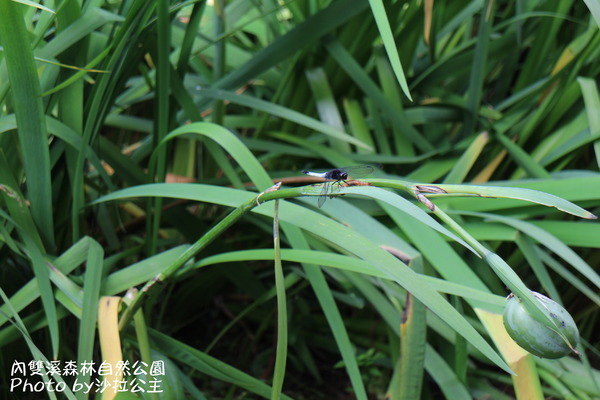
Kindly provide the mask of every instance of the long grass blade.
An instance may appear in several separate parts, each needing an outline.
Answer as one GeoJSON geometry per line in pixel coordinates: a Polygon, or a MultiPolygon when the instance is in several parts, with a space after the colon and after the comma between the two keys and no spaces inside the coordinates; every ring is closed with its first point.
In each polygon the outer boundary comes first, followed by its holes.
{"type": "Polygon", "coordinates": [[[20,5],[10,0],[0,0],[0,7],[3,11],[0,15],[0,37],[4,50],[4,56],[12,91],[12,96],[14,103],[14,111],[17,119],[19,143],[26,177],[27,193],[27,198],[30,203],[31,211],[34,220],[45,245],[50,250],[55,249],[53,216],[52,209],[52,192],[50,174],[50,159],[48,145],[48,137],[41,97],[41,88],[34,59],[29,33],[26,28],[23,14],[20,5]]]}
{"type": "MultiPolygon", "coordinates": [[[[578,81],[581,87],[584,98],[590,130],[591,133],[600,133],[600,118],[597,110],[600,110],[600,97],[597,86],[594,80],[589,78],[578,78],[578,81]]],[[[594,148],[596,156],[596,163],[600,168],[600,140],[596,140],[594,143],[594,148]]]]}
{"type": "Polygon", "coordinates": [[[369,0],[369,3],[383,41],[389,59],[398,81],[405,95],[412,101],[412,99],[400,60],[398,56],[398,51],[387,16],[383,1],[381,0],[369,0]]]}
{"type": "Polygon", "coordinates": [[[288,334],[287,301],[282,263],[281,264],[280,243],[280,238],[278,214],[278,210],[279,200],[275,200],[275,205],[273,222],[275,277],[275,281],[277,296],[277,338],[276,355],[273,381],[271,399],[276,400],[280,398],[282,390],[285,373],[287,358],[288,334]]]}
{"type": "MultiPolygon", "coordinates": [[[[104,250],[97,242],[90,238],[81,239],[88,248],[86,267],[83,290],[83,300],[81,318],[78,341],[77,358],[78,364],[88,361],[93,359],[95,332],[98,320],[98,306],[100,299],[100,291],[102,284],[104,250]]],[[[81,376],[79,382],[83,384],[89,383],[91,376],[81,376]]],[[[77,393],[78,398],[83,398],[82,394],[77,393]]]]}

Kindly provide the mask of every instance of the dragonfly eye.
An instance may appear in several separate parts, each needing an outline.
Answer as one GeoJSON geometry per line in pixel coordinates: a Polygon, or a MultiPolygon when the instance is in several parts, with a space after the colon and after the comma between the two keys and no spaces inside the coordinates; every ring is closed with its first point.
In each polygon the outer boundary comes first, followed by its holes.
{"type": "Polygon", "coordinates": [[[340,175],[340,179],[343,180],[347,180],[348,178],[348,173],[346,172],[342,172],[340,175]]]}

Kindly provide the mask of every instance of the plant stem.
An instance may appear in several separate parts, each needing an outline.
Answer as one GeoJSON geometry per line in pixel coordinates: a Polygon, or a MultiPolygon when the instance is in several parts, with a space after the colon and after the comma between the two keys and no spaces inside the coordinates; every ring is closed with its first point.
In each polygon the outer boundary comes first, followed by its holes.
{"type": "Polygon", "coordinates": [[[279,200],[275,200],[274,225],[274,245],[275,279],[277,298],[277,336],[276,355],[271,399],[276,400],[281,398],[281,394],[285,373],[287,354],[288,339],[287,306],[284,277],[281,260],[278,216],[279,200]]]}
{"type": "Polygon", "coordinates": [[[484,257],[490,253],[490,251],[472,236],[454,220],[439,207],[436,206],[433,212],[439,218],[449,226],[466,242],[474,249],[475,249],[480,256],[484,257]]]}

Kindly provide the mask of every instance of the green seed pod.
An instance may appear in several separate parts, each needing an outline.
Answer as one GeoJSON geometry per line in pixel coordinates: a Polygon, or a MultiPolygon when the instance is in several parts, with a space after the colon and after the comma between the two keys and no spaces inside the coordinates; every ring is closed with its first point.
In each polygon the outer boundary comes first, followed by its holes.
{"type": "Polygon", "coordinates": [[[570,347],[554,329],[558,328],[575,348],[579,341],[579,332],[573,319],[566,309],[551,299],[536,292],[532,292],[535,298],[547,309],[557,326],[551,328],[533,318],[525,308],[520,299],[511,294],[507,300],[503,315],[503,323],[510,336],[520,347],[537,356],[545,358],[556,359],[569,355],[572,351],[577,353],[575,349],[570,347]]]}

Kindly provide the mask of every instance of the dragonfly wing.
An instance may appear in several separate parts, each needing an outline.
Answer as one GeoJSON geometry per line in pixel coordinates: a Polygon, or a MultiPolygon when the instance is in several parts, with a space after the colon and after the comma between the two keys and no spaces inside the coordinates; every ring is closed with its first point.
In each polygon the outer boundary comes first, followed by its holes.
{"type": "Polygon", "coordinates": [[[317,202],[319,208],[321,208],[325,202],[327,198],[326,196],[319,196],[318,200],[318,204],[317,202]]]}
{"type": "Polygon", "coordinates": [[[325,182],[324,181],[322,190],[318,199],[318,207],[321,208],[325,202],[326,201],[330,186],[330,182],[325,182]]]}
{"type": "Polygon", "coordinates": [[[341,185],[341,181],[338,181],[330,183],[329,196],[329,198],[332,198],[336,196],[340,191],[341,185]]]}
{"type": "Polygon", "coordinates": [[[366,165],[353,166],[341,168],[338,169],[345,172],[352,178],[358,178],[366,176],[374,173],[381,165],[368,164],[364,164],[366,165]]]}

